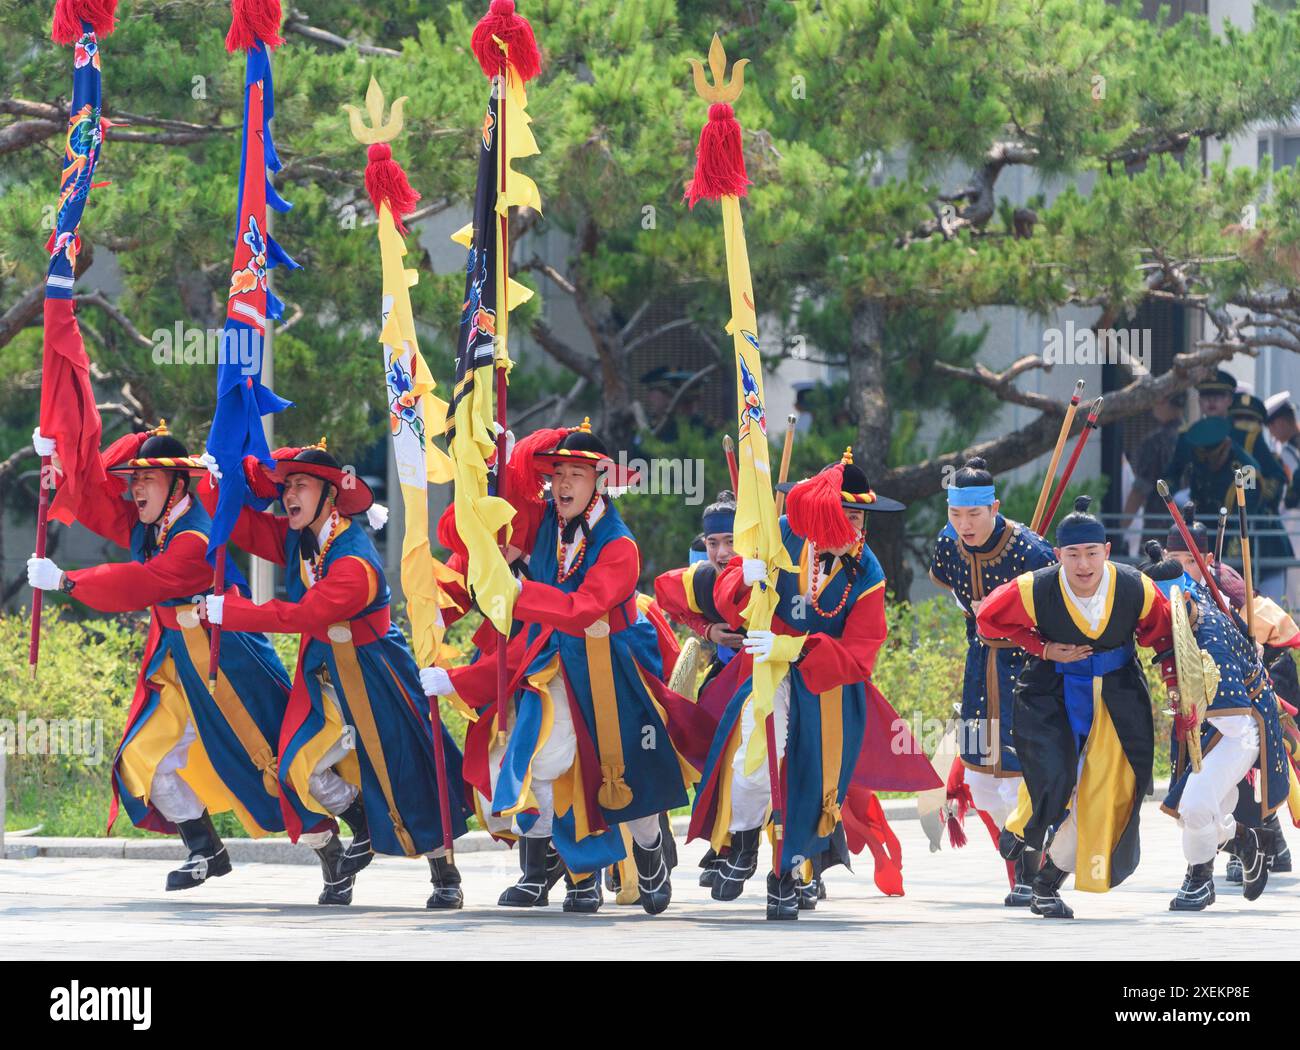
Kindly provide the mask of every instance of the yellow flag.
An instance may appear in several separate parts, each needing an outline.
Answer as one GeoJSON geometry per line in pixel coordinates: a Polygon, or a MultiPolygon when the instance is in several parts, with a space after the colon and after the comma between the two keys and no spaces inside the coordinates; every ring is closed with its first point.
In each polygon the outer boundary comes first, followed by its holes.
{"type": "MultiPolygon", "coordinates": [[[[774,496],[761,359],[757,334],[757,321],[739,198],[733,194],[721,197],[732,318],[726,328],[732,336],[736,355],[738,430],[737,453],[738,485],[734,535],[735,550],[744,557],[761,559],[768,564],[768,581],[754,585],[749,602],[742,614],[748,630],[770,629],[777,600],[777,569],[793,570],[793,565],[782,541],[774,496]]],[[[774,658],[753,665],[752,700],[755,722],[759,726],[772,711],[775,689],[789,665],[774,658]]],[[[766,733],[752,733],[744,761],[747,775],[758,769],[766,759],[766,733]]]]}
{"type": "Polygon", "coordinates": [[[529,299],[531,290],[509,278],[508,213],[512,206],[540,209],[540,196],[532,179],[512,170],[512,161],[539,153],[531,132],[524,84],[510,66],[503,91],[492,90],[481,130],[478,173],[473,220],[451,238],[468,249],[466,289],[458,341],[456,379],[447,431],[455,478],[454,502],[457,530],[467,550],[466,582],[481,611],[501,634],[509,634],[517,586],[498,544],[498,534],[514,517],[510,503],[488,494],[489,463],[495,451],[494,412],[494,368],[509,374],[508,312],[529,299]]]}

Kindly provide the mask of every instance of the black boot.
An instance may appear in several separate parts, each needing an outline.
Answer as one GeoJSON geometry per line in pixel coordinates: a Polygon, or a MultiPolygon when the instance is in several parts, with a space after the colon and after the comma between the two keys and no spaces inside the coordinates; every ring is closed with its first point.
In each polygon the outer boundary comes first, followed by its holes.
{"type": "Polygon", "coordinates": [[[519,861],[522,873],[519,881],[502,893],[498,900],[498,906],[515,907],[539,907],[548,905],[547,863],[551,842],[549,837],[521,837],[518,841],[519,861]]]}
{"type": "Polygon", "coordinates": [[[768,920],[794,920],[798,918],[800,907],[798,887],[793,872],[787,872],[779,877],[770,871],[767,876],[767,909],[766,916],[768,920]]]}
{"type": "Polygon", "coordinates": [[[812,872],[810,880],[806,883],[800,882],[798,886],[798,910],[815,910],[818,902],[826,897],[821,872],[820,864],[815,859],[812,863],[812,872]]]}
{"type": "Polygon", "coordinates": [[[1189,865],[1182,886],[1169,905],[1170,911],[1201,911],[1216,901],[1213,872],[1213,860],[1202,863],[1189,865]]]}
{"type": "Polygon", "coordinates": [[[338,865],[339,875],[354,875],[369,865],[373,859],[374,853],[361,795],[359,792],[348,808],[338,815],[351,829],[353,836],[351,841],[344,851],[338,865]]]}
{"type": "Polygon", "coordinates": [[[758,862],[758,848],[761,829],[755,829],[733,832],[730,852],[719,862],[711,889],[712,899],[728,901],[737,899],[743,891],[745,881],[756,873],[758,862]]]}
{"type": "Polygon", "coordinates": [[[716,872],[723,859],[711,847],[700,860],[699,865],[701,872],[699,878],[699,885],[703,887],[711,887],[716,876],[716,872]]]}
{"type": "Polygon", "coordinates": [[[1008,907],[1029,907],[1032,900],[1032,875],[1027,873],[1025,865],[1025,856],[1023,852],[1014,862],[1014,884],[1011,890],[1004,898],[1004,905],[1008,907]]]}
{"type": "Polygon", "coordinates": [[[537,902],[539,907],[548,904],[549,891],[554,888],[564,875],[566,868],[551,840],[547,839],[545,886],[541,901],[537,902]]]}
{"type": "Polygon", "coordinates": [[[662,831],[654,847],[644,848],[633,839],[633,857],[636,867],[640,902],[647,913],[653,915],[663,912],[671,902],[671,885],[670,872],[664,857],[664,838],[662,831]]]}
{"type": "Polygon", "coordinates": [[[209,878],[223,876],[231,871],[231,863],[224,845],[215,831],[209,814],[205,809],[200,817],[193,820],[177,822],[178,832],[189,852],[187,860],[177,869],[168,873],[165,889],[171,891],[188,889],[200,884],[209,878]]]}
{"type": "Polygon", "coordinates": [[[1272,832],[1274,843],[1268,856],[1268,865],[1272,874],[1288,873],[1292,871],[1291,854],[1282,831],[1282,825],[1276,811],[1263,822],[1263,827],[1272,832]]]}
{"type": "Polygon", "coordinates": [[[620,864],[616,863],[608,866],[604,869],[604,882],[605,888],[609,893],[617,894],[621,888],[621,877],[619,865],[620,864]]]}
{"type": "Polygon", "coordinates": [[[426,909],[435,910],[454,910],[463,908],[463,895],[461,887],[461,876],[452,859],[445,855],[437,857],[430,855],[428,859],[431,873],[431,882],[434,888],[426,903],[426,909]]]}
{"type": "Polygon", "coordinates": [[[331,833],[331,837],[324,846],[314,849],[320,861],[324,883],[322,891],[318,898],[318,905],[349,905],[352,901],[355,876],[339,874],[338,868],[345,849],[337,833],[331,833]]]}
{"type": "Polygon", "coordinates": [[[1004,828],[999,834],[998,849],[999,853],[1004,860],[1016,861],[1026,849],[1026,840],[1004,828]]]}
{"type": "Polygon", "coordinates": [[[1240,859],[1231,853],[1229,855],[1226,869],[1225,880],[1229,885],[1242,885],[1243,881],[1243,869],[1240,859]]]}
{"type": "Polygon", "coordinates": [[[563,912],[584,913],[596,913],[603,902],[599,873],[591,873],[579,882],[566,871],[564,875],[567,889],[562,908],[563,912]]]}
{"type": "Polygon", "coordinates": [[[662,836],[662,857],[670,874],[678,865],[679,861],[676,844],[671,825],[671,821],[667,813],[660,813],[660,828],[662,836]]]}
{"type": "Polygon", "coordinates": [[[1265,828],[1251,828],[1238,823],[1236,834],[1221,848],[1228,850],[1238,858],[1242,866],[1243,897],[1253,902],[1261,895],[1267,883],[1269,871],[1267,860],[1269,849],[1274,840],[1271,832],[1265,828]]]}
{"type": "MultiPolygon", "coordinates": [[[[1043,860],[1031,885],[1031,896],[1030,909],[1033,914],[1048,918],[1074,919],[1074,913],[1060,896],[1059,891],[1068,874],[1057,867],[1044,853],[1043,860]]],[[[1025,850],[1026,864],[1036,862],[1040,851],[1025,850]]]]}

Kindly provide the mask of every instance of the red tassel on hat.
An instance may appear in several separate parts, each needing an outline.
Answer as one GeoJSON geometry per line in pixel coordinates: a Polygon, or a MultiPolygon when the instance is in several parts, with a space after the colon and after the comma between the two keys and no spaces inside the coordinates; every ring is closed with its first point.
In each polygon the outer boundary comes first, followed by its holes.
{"type": "Polygon", "coordinates": [[[231,0],[232,20],[226,39],[226,50],[231,53],[251,50],[259,39],[269,50],[273,50],[285,41],[279,34],[282,17],[280,0],[231,0]]]}
{"type": "Polygon", "coordinates": [[[89,23],[98,38],[111,34],[115,27],[115,12],[118,0],[57,0],[54,15],[51,35],[54,42],[61,44],[74,44],[81,38],[83,22],[89,23]]]}
{"type": "Polygon", "coordinates": [[[387,204],[393,217],[398,233],[405,236],[407,232],[401,217],[412,212],[421,195],[412,188],[402,167],[392,159],[391,148],[382,142],[368,146],[368,163],[365,173],[365,185],[377,215],[382,204],[387,204]]]}
{"type": "Polygon", "coordinates": [[[542,477],[535,464],[535,455],[555,447],[569,432],[569,428],[544,429],[533,432],[516,442],[511,452],[507,467],[507,493],[510,500],[518,506],[541,503],[542,477]]]}
{"type": "Polygon", "coordinates": [[[820,550],[850,545],[859,537],[857,531],[850,525],[842,507],[843,465],[837,464],[794,486],[787,495],[786,510],[789,523],[794,532],[815,544],[820,550]]]}
{"type": "Polygon", "coordinates": [[[537,76],[540,71],[540,56],[531,25],[526,18],[516,13],[514,0],[492,0],[488,13],[476,25],[471,38],[471,48],[486,76],[493,77],[500,73],[503,59],[502,49],[492,37],[500,39],[506,46],[506,60],[524,83],[537,76]]]}
{"type": "Polygon", "coordinates": [[[687,185],[684,197],[691,208],[700,199],[715,200],[725,195],[745,196],[750,182],[745,169],[740,125],[728,103],[714,103],[709,108],[708,119],[700,134],[694,177],[687,185]]]}

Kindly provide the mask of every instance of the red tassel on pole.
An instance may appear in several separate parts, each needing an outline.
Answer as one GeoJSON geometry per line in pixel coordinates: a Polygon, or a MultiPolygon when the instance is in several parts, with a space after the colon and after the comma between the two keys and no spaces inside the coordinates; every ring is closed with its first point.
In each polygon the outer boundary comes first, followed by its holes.
{"type": "Polygon", "coordinates": [[[279,34],[282,17],[280,0],[231,0],[232,22],[226,38],[226,50],[231,53],[251,50],[258,40],[262,41],[268,50],[273,50],[285,41],[279,34]]]}
{"type": "Polygon", "coordinates": [[[402,216],[411,213],[422,196],[411,187],[405,171],[392,157],[391,148],[383,142],[369,145],[367,167],[365,173],[365,185],[377,215],[382,204],[387,204],[393,217],[398,233],[405,237],[408,232],[402,222],[402,216]]]}
{"type": "Polygon", "coordinates": [[[508,63],[524,83],[540,73],[540,55],[531,26],[527,19],[516,13],[514,0],[492,0],[489,11],[477,24],[471,37],[471,48],[486,76],[490,78],[497,76],[501,71],[502,54],[500,45],[492,38],[497,37],[506,46],[508,63]]]}
{"type": "Polygon", "coordinates": [[[741,127],[728,103],[714,103],[709,108],[708,119],[700,134],[694,177],[687,185],[684,197],[692,209],[699,199],[715,200],[725,195],[745,196],[750,182],[746,172],[743,153],[741,127]]]}
{"type": "Polygon", "coordinates": [[[54,15],[51,35],[54,42],[67,45],[76,43],[82,37],[83,23],[89,23],[97,37],[107,36],[114,31],[117,0],[57,0],[54,15]]]}

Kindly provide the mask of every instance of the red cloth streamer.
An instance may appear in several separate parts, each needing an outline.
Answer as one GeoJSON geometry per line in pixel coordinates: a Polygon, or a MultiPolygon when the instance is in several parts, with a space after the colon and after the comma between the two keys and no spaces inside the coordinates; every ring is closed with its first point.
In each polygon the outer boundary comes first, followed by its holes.
{"type": "Polygon", "coordinates": [[[471,48],[486,76],[490,78],[500,74],[503,60],[502,49],[493,36],[505,43],[507,54],[504,58],[524,83],[540,73],[540,56],[532,28],[527,19],[516,13],[513,0],[492,0],[488,13],[477,23],[471,38],[471,48]]]}
{"type": "Polygon", "coordinates": [[[42,434],[56,441],[63,476],[50,505],[48,516],[69,526],[75,519],[84,492],[105,484],[107,480],[100,454],[102,426],[90,378],[90,364],[79,329],[71,300],[47,298],[44,304],[44,341],[39,421],[42,434]]]}
{"type": "Polygon", "coordinates": [[[789,523],[795,533],[814,543],[820,550],[850,545],[857,539],[857,532],[849,523],[842,507],[843,465],[837,464],[824,470],[812,478],[801,482],[793,487],[786,497],[786,511],[789,523]]]}
{"type": "Polygon", "coordinates": [[[904,896],[901,845],[888,823],[876,794],[868,789],[854,785],[849,788],[841,812],[848,848],[856,854],[866,847],[871,853],[874,863],[874,881],[878,889],[887,896],[904,896]]]}
{"type": "Polygon", "coordinates": [[[55,43],[68,45],[76,43],[81,37],[83,22],[89,23],[97,37],[107,36],[114,31],[117,0],[56,0],[51,36],[55,43]]]}
{"type": "Polygon", "coordinates": [[[368,163],[365,173],[365,186],[378,216],[381,205],[387,204],[394,220],[397,231],[404,237],[408,232],[401,220],[402,216],[412,212],[421,195],[412,188],[402,167],[392,159],[391,147],[383,143],[371,144],[368,150],[368,163]]]}
{"type": "Polygon", "coordinates": [[[226,50],[231,53],[251,50],[258,40],[262,41],[269,52],[284,43],[284,39],[279,34],[282,17],[280,0],[231,0],[232,20],[226,39],[226,50]]]}
{"type": "Polygon", "coordinates": [[[686,187],[684,198],[692,209],[699,199],[715,200],[725,195],[745,196],[750,182],[746,172],[743,153],[741,128],[731,106],[725,103],[715,103],[709,108],[708,119],[701,132],[698,145],[694,175],[686,187]]]}

